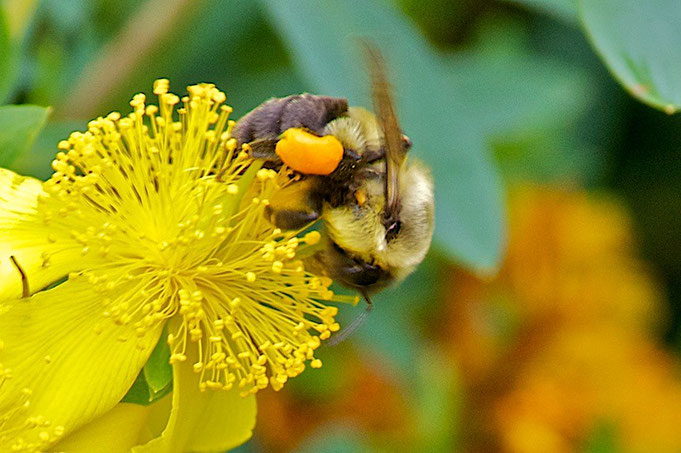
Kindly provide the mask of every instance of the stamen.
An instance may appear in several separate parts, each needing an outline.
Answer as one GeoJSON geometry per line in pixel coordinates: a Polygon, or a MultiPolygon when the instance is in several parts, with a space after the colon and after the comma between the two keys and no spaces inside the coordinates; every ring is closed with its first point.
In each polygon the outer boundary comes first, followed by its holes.
{"type": "Polygon", "coordinates": [[[30,295],[29,283],[28,282],[27,275],[19,264],[15,256],[11,254],[10,259],[12,263],[20,274],[22,283],[22,298],[28,298],[30,295]]]}
{"type": "MultiPolygon", "coordinates": [[[[281,231],[268,222],[264,212],[274,192],[292,181],[288,173],[265,169],[244,150],[238,151],[231,131],[234,125],[223,93],[209,83],[188,87],[188,95],[181,98],[169,92],[169,82],[163,78],[153,85],[160,105],[148,105],[145,95],[135,95],[131,101],[132,113],[125,115],[115,112],[90,122],[86,132],[75,132],[57,146],[60,150],[52,164],[54,175],[43,185],[47,195],[41,203],[41,215],[56,235],[70,240],[52,242],[55,251],[70,247],[83,256],[85,270],[69,277],[86,279],[101,298],[105,322],[131,326],[139,337],[172,318],[179,321],[168,337],[172,363],[181,364],[196,356],[191,365],[201,390],[239,388],[244,396],[271,385],[276,391],[306,368],[322,366],[313,352],[340,327],[334,320],[338,308],[326,306],[326,301],[353,303],[355,298],[335,295],[329,288],[331,280],[306,271],[303,258],[314,253],[320,242],[320,233],[314,231],[297,238],[297,232],[281,231]]],[[[25,273],[13,257],[24,283],[24,295],[29,292],[25,273]]],[[[132,334],[118,339],[127,342],[136,340],[132,334]]],[[[95,332],[106,332],[104,324],[96,325],[95,332]]]]}
{"type": "MultiPolygon", "coordinates": [[[[42,416],[26,416],[31,404],[32,391],[26,387],[17,391],[17,398],[7,405],[0,407],[0,444],[9,446],[11,452],[31,452],[44,451],[45,448],[54,443],[64,434],[64,428],[60,426],[53,426],[51,422],[42,416]],[[32,432],[36,437],[28,435],[32,432]]],[[[8,383],[12,377],[9,370],[2,370],[0,365],[0,392],[8,383]]]]}

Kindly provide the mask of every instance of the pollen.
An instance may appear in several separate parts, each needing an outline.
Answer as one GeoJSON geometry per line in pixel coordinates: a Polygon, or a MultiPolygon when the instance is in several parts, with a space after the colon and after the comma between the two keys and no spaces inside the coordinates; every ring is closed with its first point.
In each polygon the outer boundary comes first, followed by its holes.
{"type": "MultiPolygon", "coordinates": [[[[27,416],[27,411],[31,404],[32,391],[26,387],[18,391],[16,399],[10,403],[0,408],[0,444],[9,446],[11,452],[22,452],[31,453],[41,451],[60,438],[63,434],[64,428],[60,426],[53,426],[50,421],[41,416],[27,416]],[[36,433],[35,437],[30,435],[36,433]]],[[[10,373],[5,370],[0,370],[0,389],[13,384],[10,373]]]]}
{"type": "Polygon", "coordinates": [[[284,132],[276,145],[275,152],[282,160],[289,167],[303,174],[329,175],[337,168],[343,157],[344,148],[340,141],[332,135],[327,135],[323,137],[319,137],[301,128],[290,128],[284,132]]]}
{"type": "MultiPolygon", "coordinates": [[[[149,330],[170,321],[167,340],[171,350],[170,363],[191,367],[201,390],[226,390],[237,386],[245,396],[271,385],[276,391],[306,368],[322,366],[314,351],[339,327],[335,320],[337,308],[328,303],[353,303],[353,297],[335,295],[329,288],[330,280],[307,271],[305,261],[322,237],[316,230],[302,236],[275,228],[266,220],[265,209],[274,192],[291,181],[287,170],[265,169],[246,152],[238,152],[231,131],[235,124],[229,118],[232,108],[223,104],[227,96],[211,84],[188,86],[188,95],[180,97],[170,92],[168,79],[155,81],[152,92],[158,97],[158,105],[148,105],[145,95],[135,95],[130,102],[133,111],[126,115],[116,112],[89,121],[86,132],[74,132],[59,144],[51,178],[42,185],[46,195],[40,198],[39,208],[43,222],[53,232],[42,260],[48,267],[53,255],[72,248],[82,256],[84,270],[70,275],[69,279],[85,279],[100,297],[105,322],[133,326],[133,334],[116,339],[122,343],[135,342],[149,330]]],[[[94,326],[96,333],[103,334],[102,326],[94,326]]],[[[45,356],[46,364],[56,360],[45,356]]]]}

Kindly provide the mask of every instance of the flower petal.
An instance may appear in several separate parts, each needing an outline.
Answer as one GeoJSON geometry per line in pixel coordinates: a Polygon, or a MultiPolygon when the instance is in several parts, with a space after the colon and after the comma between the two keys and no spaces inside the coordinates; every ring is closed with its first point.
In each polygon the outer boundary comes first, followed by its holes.
{"type": "Polygon", "coordinates": [[[125,403],[120,403],[108,412],[77,430],[52,447],[56,451],[68,453],[128,453],[132,447],[138,444],[138,440],[151,410],[151,407],[125,403]]]}
{"type": "Polygon", "coordinates": [[[16,409],[14,416],[7,420],[0,431],[0,451],[7,451],[15,443],[22,441],[27,444],[51,445],[63,434],[69,433],[115,406],[131,386],[159,338],[163,325],[158,325],[139,336],[131,324],[116,324],[105,314],[101,296],[85,276],[72,276],[69,280],[53,289],[41,292],[27,299],[18,299],[4,302],[4,312],[0,313],[0,339],[5,347],[0,352],[0,370],[10,370],[10,376],[0,388],[0,414],[16,407],[25,388],[30,390],[29,405],[16,409]],[[3,438],[2,431],[15,433],[3,438]]]}
{"type": "Polygon", "coordinates": [[[251,437],[257,410],[255,396],[241,397],[237,388],[228,391],[220,390],[212,390],[200,391],[198,375],[193,372],[190,357],[184,362],[176,362],[173,366],[173,397],[171,414],[166,427],[161,435],[142,446],[133,449],[132,453],[179,453],[189,451],[197,452],[216,451],[224,451],[235,447],[245,442],[251,437]]]}
{"type": "Polygon", "coordinates": [[[21,176],[8,170],[0,168],[0,244],[0,300],[22,296],[21,276],[14,264],[10,260],[10,256],[15,256],[17,261],[27,276],[32,292],[41,289],[65,276],[72,271],[82,269],[86,262],[81,255],[82,247],[63,229],[50,227],[38,209],[39,196],[46,196],[41,182],[35,179],[21,176]]]}

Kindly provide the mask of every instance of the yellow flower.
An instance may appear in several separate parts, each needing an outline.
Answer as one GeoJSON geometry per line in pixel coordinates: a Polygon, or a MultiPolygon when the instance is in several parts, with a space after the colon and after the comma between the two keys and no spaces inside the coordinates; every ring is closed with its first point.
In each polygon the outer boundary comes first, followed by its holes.
{"type": "Polygon", "coordinates": [[[134,451],[224,450],[247,440],[254,423],[255,405],[252,394],[270,385],[276,390],[307,366],[321,366],[313,351],[340,326],[334,320],[337,310],[319,301],[351,302],[352,298],[336,296],[328,288],[330,280],[307,273],[301,259],[314,251],[320,235],[312,231],[302,237],[273,228],[262,216],[271,193],[289,180],[286,174],[264,169],[236,147],[224,94],[210,84],[193,85],[182,99],[168,92],[168,80],[158,80],[153,87],[160,106],[146,105],[142,93],[132,99],[133,112],[124,117],[115,112],[90,122],[86,133],[76,132],[60,143],[52,177],[44,183],[0,169],[0,368],[4,381],[0,389],[0,451],[34,451],[52,447],[63,450],[122,451],[150,440],[134,451]],[[119,403],[131,386],[166,328],[173,372],[172,405],[169,398],[147,407],[119,403]],[[21,297],[27,283],[32,295],[21,297]]]}

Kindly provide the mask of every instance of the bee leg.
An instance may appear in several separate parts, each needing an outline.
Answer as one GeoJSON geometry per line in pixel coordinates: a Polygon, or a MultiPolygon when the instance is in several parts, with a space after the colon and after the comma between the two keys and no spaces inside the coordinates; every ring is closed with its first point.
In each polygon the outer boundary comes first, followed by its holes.
{"type": "Polygon", "coordinates": [[[274,210],[268,207],[267,214],[271,222],[277,227],[284,230],[297,230],[303,228],[308,224],[318,219],[319,217],[319,212],[300,210],[274,210]]]}
{"type": "Polygon", "coordinates": [[[247,144],[250,149],[249,153],[253,158],[262,159],[268,162],[273,162],[278,164],[282,163],[280,158],[276,155],[275,151],[278,140],[277,138],[263,138],[252,141],[247,144]]]}
{"type": "Polygon", "coordinates": [[[364,322],[373,309],[373,304],[366,289],[359,290],[367,303],[365,310],[351,322],[348,326],[344,328],[334,336],[326,343],[326,347],[333,347],[344,341],[354,333],[364,322]]]}
{"type": "Polygon", "coordinates": [[[349,286],[362,287],[373,286],[386,277],[386,272],[380,267],[362,261],[352,260],[352,262],[343,267],[336,269],[339,275],[338,279],[343,283],[349,286]]]}
{"type": "Polygon", "coordinates": [[[356,258],[352,257],[335,243],[331,241],[326,254],[326,259],[327,267],[333,270],[332,278],[345,286],[358,288],[366,298],[366,292],[369,287],[373,289],[383,286],[389,282],[390,276],[388,272],[381,267],[356,258]]]}
{"type": "Polygon", "coordinates": [[[319,194],[317,178],[309,177],[299,181],[294,182],[276,191],[270,199],[265,211],[265,214],[268,218],[275,226],[284,230],[297,230],[303,228],[313,221],[318,219],[320,215],[322,204],[322,200],[319,194]]]}
{"type": "MultiPolygon", "coordinates": [[[[384,147],[374,150],[368,150],[362,155],[362,159],[364,163],[372,163],[376,161],[385,157],[386,151],[384,147]]],[[[402,135],[402,148],[405,153],[411,148],[412,144],[411,140],[406,135],[402,135]]]]}
{"type": "Polygon", "coordinates": [[[362,157],[365,163],[372,163],[376,161],[385,157],[385,148],[381,148],[377,150],[367,150],[362,157]]]}

